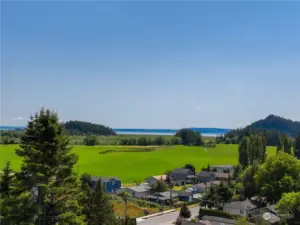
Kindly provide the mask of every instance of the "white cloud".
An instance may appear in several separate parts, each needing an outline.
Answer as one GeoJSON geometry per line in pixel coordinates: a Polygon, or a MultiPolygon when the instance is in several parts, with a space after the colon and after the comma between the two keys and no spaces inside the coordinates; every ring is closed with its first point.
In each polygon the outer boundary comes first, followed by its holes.
{"type": "Polygon", "coordinates": [[[196,110],[203,112],[213,112],[213,110],[209,109],[204,109],[199,106],[195,107],[196,110]]]}
{"type": "Polygon", "coordinates": [[[18,118],[14,118],[11,120],[18,121],[23,121],[25,119],[22,117],[16,117],[18,118]]]}

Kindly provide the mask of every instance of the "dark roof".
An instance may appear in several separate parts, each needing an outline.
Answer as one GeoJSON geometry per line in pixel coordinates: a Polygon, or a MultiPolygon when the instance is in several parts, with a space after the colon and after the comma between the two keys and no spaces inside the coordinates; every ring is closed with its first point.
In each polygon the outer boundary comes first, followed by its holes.
{"type": "MultiPolygon", "coordinates": [[[[155,199],[166,200],[170,199],[170,192],[168,191],[165,192],[155,193],[151,195],[146,196],[147,199],[155,199]]],[[[172,192],[172,198],[174,198],[178,197],[178,193],[173,191],[172,192]]]]}
{"type": "Polygon", "coordinates": [[[258,208],[255,205],[250,202],[251,201],[245,200],[247,201],[234,201],[230,203],[225,204],[223,208],[230,209],[235,209],[242,210],[253,209],[258,208]]]}
{"type": "Polygon", "coordinates": [[[193,195],[193,192],[186,192],[182,191],[184,192],[179,192],[178,195],[181,196],[189,196],[193,195]]]}
{"type": "Polygon", "coordinates": [[[115,177],[102,177],[92,176],[91,179],[92,183],[93,181],[96,182],[99,180],[101,180],[102,184],[104,182],[108,182],[112,180],[116,180],[120,181],[121,180],[115,177]]]}
{"type": "Polygon", "coordinates": [[[172,173],[178,173],[187,174],[191,171],[188,169],[182,168],[178,168],[174,170],[173,169],[172,173]]]}
{"type": "Polygon", "coordinates": [[[204,171],[200,171],[202,172],[198,173],[198,176],[201,177],[211,177],[213,173],[212,172],[204,171]]]}
{"type": "Polygon", "coordinates": [[[213,225],[214,223],[212,222],[217,222],[221,223],[222,222],[229,225],[232,224],[236,224],[236,221],[234,220],[229,219],[220,217],[208,216],[204,216],[200,219],[205,220],[207,220],[211,222],[213,225]]]}

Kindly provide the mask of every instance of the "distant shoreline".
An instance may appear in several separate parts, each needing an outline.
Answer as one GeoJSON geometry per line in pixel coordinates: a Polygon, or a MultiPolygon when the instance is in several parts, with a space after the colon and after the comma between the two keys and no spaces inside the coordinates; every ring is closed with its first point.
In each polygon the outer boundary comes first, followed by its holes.
{"type": "MultiPolygon", "coordinates": [[[[147,129],[127,128],[119,128],[117,129],[113,129],[117,134],[124,135],[131,135],[129,134],[136,135],[173,135],[175,134],[177,130],[173,129],[147,129]]],[[[203,136],[209,136],[214,137],[218,135],[222,135],[230,131],[232,129],[214,128],[188,128],[195,131],[199,131],[203,136]]],[[[7,130],[5,131],[14,130],[21,130],[25,129],[25,126],[0,126],[0,130],[7,130]]]]}

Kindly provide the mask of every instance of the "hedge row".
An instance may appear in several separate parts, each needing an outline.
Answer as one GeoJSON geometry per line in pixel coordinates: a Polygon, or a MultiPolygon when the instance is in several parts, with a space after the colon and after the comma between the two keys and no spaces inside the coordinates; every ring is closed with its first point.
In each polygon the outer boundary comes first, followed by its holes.
{"type": "Polygon", "coordinates": [[[237,216],[232,215],[226,212],[217,210],[209,209],[200,208],[199,213],[199,217],[202,218],[204,216],[213,216],[225,218],[230,219],[237,219],[237,216]]]}

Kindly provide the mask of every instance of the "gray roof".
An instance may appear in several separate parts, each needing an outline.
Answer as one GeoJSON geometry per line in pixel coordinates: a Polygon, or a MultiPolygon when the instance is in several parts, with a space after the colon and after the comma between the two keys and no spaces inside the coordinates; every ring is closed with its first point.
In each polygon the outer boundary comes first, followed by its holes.
{"type": "Polygon", "coordinates": [[[242,210],[253,209],[258,208],[255,205],[250,202],[251,201],[245,200],[247,201],[234,201],[230,203],[225,204],[223,208],[230,209],[235,209],[242,210]]]}
{"type": "Polygon", "coordinates": [[[202,172],[198,173],[198,176],[201,177],[211,177],[213,173],[212,172],[204,171],[200,171],[202,172]]]}
{"type": "Polygon", "coordinates": [[[206,188],[206,184],[204,183],[199,183],[197,184],[194,185],[190,187],[192,188],[195,189],[201,189],[206,188]]]}
{"type": "Polygon", "coordinates": [[[137,186],[127,187],[127,188],[135,192],[145,192],[150,190],[152,188],[147,184],[141,184],[137,186]]]}
{"type": "MultiPolygon", "coordinates": [[[[163,197],[170,198],[170,191],[165,191],[167,192],[160,192],[155,194],[157,194],[163,197]]],[[[172,191],[172,197],[178,197],[178,192],[172,191]]]]}
{"type": "MultiPolygon", "coordinates": [[[[155,193],[151,195],[146,196],[147,199],[152,199],[156,200],[154,199],[165,200],[169,200],[170,198],[170,192],[168,191],[165,192],[155,193]]],[[[178,193],[173,191],[172,192],[172,198],[174,198],[178,197],[178,193]]]]}
{"type": "Polygon", "coordinates": [[[173,169],[172,173],[178,173],[187,174],[191,171],[188,169],[182,168],[178,168],[174,170],[173,169]]]}
{"type": "Polygon", "coordinates": [[[225,224],[223,225],[227,225],[236,224],[236,221],[234,220],[229,219],[220,217],[208,216],[204,216],[200,219],[205,220],[206,220],[210,221],[212,225],[216,225],[217,224],[219,225],[221,222],[225,224]]]}
{"type": "Polygon", "coordinates": [[[275,205],[270,205],[265,208],[269,209],[272,213],[276,214],[279,212],[275,209],[275,205]]]}

